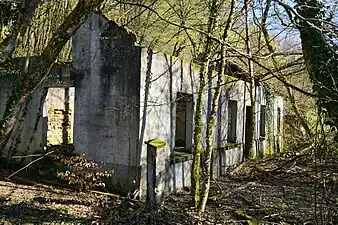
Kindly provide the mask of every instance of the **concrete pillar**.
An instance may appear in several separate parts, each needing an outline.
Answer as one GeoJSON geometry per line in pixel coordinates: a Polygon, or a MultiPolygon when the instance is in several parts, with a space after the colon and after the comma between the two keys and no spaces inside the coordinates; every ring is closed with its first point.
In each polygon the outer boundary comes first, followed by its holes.
{"type": "Polygon", "coordinates": [[[151,205],[157,204],[156,203],[156,190],[157,186],[156,173],[156,165],[157,151],[160,149],[164,148],[166,144],[165,142],[158,139],[152,139],[144,143],[147,144],[147,202],[151,205]]]}

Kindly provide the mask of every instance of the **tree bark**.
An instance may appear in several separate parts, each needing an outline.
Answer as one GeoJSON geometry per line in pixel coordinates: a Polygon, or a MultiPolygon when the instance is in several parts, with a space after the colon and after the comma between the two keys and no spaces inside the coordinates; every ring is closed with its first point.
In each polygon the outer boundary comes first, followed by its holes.
{"type": "Polygon", "coordinates": [[[193,197],[193,201],[196,208],[199,204],[200,198],[200,183],[201,157],[203,150],[202,141],[203,123],[202,116],[202,112],[204,107],[205,93],[207,84],[206,81],[208,75],[212,44],[212,40],[210,36],[213,30],[216,22],[217,10],[217,0],[213,0],[210,10],[208,21],[208,25],[207,32],[209,36],[205,37],[205,41],[203,49],[200,60],[202,64],[200,71],[199,82],[199,88],[197,96],[196,105],[195,116],[194,125],[195,123],[194,134],[193,159],[191,175],[191,193],[193,197]]]}
{"type": "MultiPolygon", "coordinates": [[[[300,112],[293,94],[292,95],[291,89],[292,88],[287,85],[286,86],[287,80],[283,75],[281,71],[277,71],[278,74],[279,72],[279,79],[282,80],[287,92],[288,98],[291,104],[291,106],[297,118],[301,125],[304,129],[306,133],[309,137],[312,137],[312,132],[308,124],[308,123],[304,117],[300,112]]],[[[267,0],[265,8],[262,18],[261,29],[267,46],[270,53],[275,53],[275,50],[271,43],[267,29],[266,20],[267,22],[268,12],[271,6],[271,0],[267,0]]],[[[273,64],[276,69],[280,68],[279,63],[275,56],[274,55],[270,56],[272,57],[273,64]]]]}
{"type": "Polygon", "coordinates": [[[217,113],[218,109],[218,102],[219,98],[223,79],[222,80],[224,68],[225,63],[223,61],[221,67],[222,69],[218,73],[217,80],[217,84],[215,92],[212,99],[212,105],[210,114],[207,122],[206,139],[206,151],[204,155],[205,156],[203,164],[203,168],[205,168],[204,174],[203,175],[203,179],[200,196],[199,198],[200,200],[198,206],[198,215],[202,215],[205,209],[209,193],[210,186],[211,170],[212,172],[211,165],[213,146],[213,130],[216,120],[217,113]]]}
{"type": "Polygon", "coordinates": [[[245,18],[245,30],[246,36],[245,40],[247,53],[249,56],[248,60],[249,82],[249,92],[251,105],[250,110],[246,112],[249,116],[249,121],[247,121],[248,126],[246,128],[248,129],[246,133],[248,135],[246,139],[245,146],[244,154],[244,158],[248,159],[250,157],[254,158],[256,156],[255,143],[254,145],[255,123],[255,80],[253,68],[253,62],[251,59],[252,54],[251,50],[251,46],[249,32],[249,0],[245,0],[244,2],[245,18]]]}
{"type": "Polygon", "coordinates": [[[192,170],[191,181],[191,193],[193,197],[194,205],[197,206],[200,200],[200,182],[201,156],[203,149],[202,142],[203,122],[202,117],[202,113],[204,105],[206,86],[206,80],[207,74],[209,70],[209,59],[203,65],[200,72],[199,85],[199,89],[196,102],[195,119],[194,137],[193,158],[192,170]]]}
{"type": "MultiPolygon", "coordinates": [[[[222,88],[223,82],[223,76],[225,75],[226,59],[225,61],[226,48],[223,43],[221,46],[221,61],[218,72],[217,77],[217,82],[216,86],[212,100],[211,111],[207,122],[206,139],[206,145],[205,160],[203,163],[203,168],[205,168],[205,174],[202,175],[204,179],[201,186],[200,199],[198,206],[198,213],[200,216],[204,213],[209,194],[210,186],[210,182],[212,170],[211,166],[212,164],[213,140],[213,129],[215,125],[219,104],[219,99],[222,88]]],[[[226,42],[232,25],[232,20],[236,4],[236,0],[232,0],[229,14],[228,18],[223,34],[223,41],[226,42]]],[[[212,79],[212,76],[209,78],[212,79]]],[[[209,81],[212,83],[212,80],[209,81]]]]}
{"type": "Polygon", "coordinates": [[[297,0],[296,2],[298,6],[296,11],[306,20],[299,19],[298,29],[300,33],[303,54],[307,69],[313,84],[313,91],[319,95],[318,103],[321,108],[325,108],[330,120],[325,123],[338,127],[338,112],[336,104],[334,102],[338,101],[338,89],[337,85],[338,81],[337,75],[338,71],[337,51],[337,47],[336,43],[329,43],[330,37],[325,33],[327,29],[323,22],[325,20],[323,11],[327,10],[323,4],[323,2],[318,0],[297,0]]]}

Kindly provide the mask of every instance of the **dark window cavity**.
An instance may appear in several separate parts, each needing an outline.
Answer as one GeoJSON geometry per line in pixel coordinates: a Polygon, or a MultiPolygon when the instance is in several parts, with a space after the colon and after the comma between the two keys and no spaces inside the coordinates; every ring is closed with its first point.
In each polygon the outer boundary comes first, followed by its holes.
{"type": "Polygon", "coordinates": [[[237,117],[237,101],[230,100],[228,104],[228,142],[230,142],[235,143],[236,141],[237,117]]]}
{"type": "Polygon", "coordinates": [[[183,93],[179,92],[177,93],[176,106],[176,119],[175,142],[175,146],[176,150],[189,151],[191,151],[192,145],[193,113],[193,99],[191,94],[183,93]]]}

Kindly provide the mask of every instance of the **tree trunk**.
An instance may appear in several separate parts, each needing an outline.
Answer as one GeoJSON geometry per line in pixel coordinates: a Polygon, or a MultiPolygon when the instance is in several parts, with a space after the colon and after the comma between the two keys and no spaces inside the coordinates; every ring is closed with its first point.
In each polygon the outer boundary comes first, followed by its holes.
{"type": "MultiPolygon", "coordinates": [[[[206,84],[207,86],[206,80],[208,75],[210,58],[211,56],[212,40],[210,36],[207,36],[204,43],[203,50],[200,55],[200,61],[202,64],[200,71],[199,83],[200,82],[196,103],[195,117],[194,124],[195,124],[194,133],[193,159],[191,175],[191,193],[193,197],[193,201],[196,208],[199,204],[200,198],[200,185],[201,155],[203,150],[202,141],[203,123],[202,116],[202,112],[205,104],[204,102],[205,98],[206,84]]],[[[211,5],[210,12],[208,20],[208,24],[207,33],[211,35],[214,29],[216,23],[217,9],[217,0],[213,0],[211,5]]]]}
{"type": "MultiPolygon", "coordinates": [[[[225,60],[226,49],[223,43],[221,46],[221,62],[219,66],[219,70],[217,76],[217,82],[212,101],[211,109],[209,117],[207,122],[206,141],[206,145],[205,160],[203,163],[203,168],[205,168],[205,174],[202,175],[204,179],[201,186],[202,186],[200,196],[200,201],[198,205],[198,213],[200,216],[204,213],[209,194],[210,186],[210,182],[212,170],[211,166],[212,166],[213,139],[213,129],[215,125],[219,104],[219,99],[222,88],[223,81],[223,77],[225,74],[226,61],[225,60]]],[[[226,42],[228,37],[228,34],[231,28],[233,15],[236,4],[236,0],[232,0],[229,14],[228,18],[223,34],[223,41],[226,42]]],[[[211,75],[209,79],[213,79],[211,75]]],[[[212,84],[212,80],[208,81],[212,84]]]]}
{"type": "MultiPolygon", "coordinates": [[[[292,95],[291,88],[286,84],[288,83],[286,79],[283,75],[282,72],[278,71],[280,80],[284,81],[283,83],[286,89],[291,106],[297,118],[301,125],[304,129],[306,133],[309,137],[312,137],[312,132],[306,120],[302,114],[300,113],[293,94],[292,95]]],[[[275,53],[275,50],[271,43],[267,29],[267,25],[266,23],[268,15],[268,12],[271,6],[271,0],[267,0],[265,8],[264,13],[262,17],[261,29],[267,46],[270,53],[275,53]]],[[[279,68],[279,63],[275,56],[271,55],[274,67],[277,69],[279,68]]]]}
{"type": "Polygon", "coordinates": [[[308,21],[299,19],[299,23],[297,27],[300,33],[303,54],[307,69],[313,84],[313,91],[319,94],[318,103],[321,108],[325,108],[330,121],[326,121],[326,123],[338,127],[338,111],[335,103],[337,100],[338,89],[337,85],[338,81],[337,75],[338,71],[337,52],[337,46],[334,38],[331,38],[329,33],[326,33],[328,28],[335,29],[324,24],[324,11],[327,10],[322,1],[316,0],[297,0],[296,2],[298,6],[297,10],[300,15],[308,21]],[[330,44],[330,38],[332,42],[330,44]]]}
{"type": "Polygon", "coordinates": [[[246,137],[244,156],[245,159],[254,158],[256,157],[256,152],[254,140],[255,132],[255,86],[255,82],[253,77],[250,77],[249,89],[250,101],[251,105],[246,112],[248,114],[247,118],[248,120],[246,129],[249,129],[246,131],[247,139],[246,137]]]}
{"type": "Polygon", "coordinates": [[[247,112],[248,116],[247,127],[245,128],[249,129],[246,132],[247,138],[246,138],[244,154],[244,158],[248,159],[250,157],[254,158],[255,156],[256,158],[256,153],[254,141],[255,127],[255,81],[253,67],[253,63],[251,59],[252,52],[251,51],[251,46],[249,32],[249,0],[245,0],[244,2],[245,16],[245,30],[246,36],[245,40],[247,53],[249,55],[248,62],[249,79],[250,81],[249,86],[249,90],[251,106],[247,112]]]}
{"type": "MultiPolygon", "coordinates": [[[[212,158],[213,142],[213,129],[215,125],[218,108],[218,103],[221,89],[224,67],[225,63],[223,61],[221,66],[222,70],[218,72],[217,81],[217,85],[212,100],[212,105],[210,114],[207,122],[206,139],[206,151],[204,155],[205,156],[203,164],[203,168],[205,168],[204,174],[203,175],[203,179],[200,196],[200,200],[198,206],[198,215],[202,215],[205,209],[209,193],[210,186],[211,170],[212,172],[211,165],[212,158]]],[[[222,51],[224,51],[223,48],[222,51]]]]}
{"type": "Polygon", "coordinates": [[[77,5],[65,20],[53,36],[46,47],[41,56],[41,61],[35,70],[30,75],[23,77],[16,84],[19,93],[14,93],[15,89],[7,102],[5,113],[0,123],[0,149],[4,149],[7,143],[7,141],[13,130],[15,124],[20,114],[23,112],[24,106],[31,95],[41,84],[50,72],[60,52],[64,46],[77,30],[85,21],[90,13],[105,0],[80,0],[77,5]]]}
{"type": "Polygon", "coordinates": [[[191,184],[191,194],[192,194],[195,206],[197,206],[200,200],[200,176],[201,156],[203,149],[202,142],[203,122],[202,117],[202,113],[205,103],[204,105],[206,86],[206,79],[209,69],[209,59],[207,59],[207,62],[203,64],[200,73],[199,84],[200,82],[197,98],[196,104],[195,119],[194,138],[193,161],[192,167],[191,184]]]}

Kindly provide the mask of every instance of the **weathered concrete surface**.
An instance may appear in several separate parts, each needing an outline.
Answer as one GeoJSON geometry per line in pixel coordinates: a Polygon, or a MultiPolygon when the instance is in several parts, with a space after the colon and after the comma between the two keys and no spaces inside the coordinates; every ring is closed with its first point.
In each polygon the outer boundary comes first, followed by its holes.
{"type": "MultiPolygon", "coordinates": [[[[219,163],[218,168],[214,168],[216,171],[220,169],[220,173],[215,173],[218,175],[223,174],[226,168],[230,166],[237,165],[243,161],[243,151],[245,140],[245,134],[246,106],[251,106],[249,91],[248,85],[243,81],[237,81],[227,85],[223,88],[220,100],[220,106],[218,118],[218,145],[220,150],[218,160],[215,161],[219,163]],[[222,148],[228,144],[227,138],[228,132],[228,104],[229,100],[237,101],[237,113],[236,136],[236,143],[241,146],[232,149],[222,148]]],[[[270,133],[272,141],[268,143],[268,134],[264,137],[260,134],[261,110],[261,106],[269,104],[266,99],[267,99],[263,87],[257,86],[255,89],[256,102],[255,103],[255,127],[254,138],[255,148],[254,155],[257,156],[261,156],[271,153],[271,149],[276,149],[276,140],[280,141],[280,146],[282,146],[282,135],[276,136],[277,112],[277,104],[283,110],[284,108],[283,103],[283,99],[279,97],[270,99],[270,102],[272,110],[266,112],[270,114],[270,117],[266,116],[266,121],[265,125],[266,134],[270,133]],[[271,129],[268,129],[269,125],[271,129]]],[[[282,117],[280,121],[284,121],[282,117]]],[[[282,126],[280,130],[283,130],[282,126]]]]}
{"type": "Polygon", "coordinates": [[[268,118],[267,119],[267,135],[268,141],[267,148],[265,148],[265,153],[271,154],[274,153],[278,152],[283,151],[283,135],[284,137],[283,130],[283,123],[285,112],[285,105],[283,97],[275,95],[267,103],[269,114],[268,118]],[[279,125],[279,129],[278,131],[278,127],[279,125]]]}
{"type": "Polygon", "coordinates": [[[50,87],[55,88],[60,87],[58,88],[65,87],[74,87],[74,82],[72,63],[67,63],[65,64],[56,64],[53,68],[51,72],[45,80],[42,85],[45,87],[50,87]]]}
{"type": "MultiPolygon", "coordinates": [[[[11,136],[6,148],[3,151],[3,157],[6,156],[10,146],[14,147],[13,154],[28,154],[36,152],[41,152],[46,144],[47,136],[47,116],[44,112],[43,108],[45,108],[45,96],[47,92],[46,88],[50,86],[57,87],[68,87],[73,85],[70,64],[66,65],[55,65],[51,73],[42,84],[41,87],[34,92],[28,102],[24,114],[20,116],[13,131],[13,135],[11,136]]],[[[6,108],[7,102],[15,85],[15,77],[9,75],[0,77],[0,120],[2,118],[6,108]]],[[[25,58],[14,58],[13,63],[23,70],[25,63],[25,58]]],[[[32,57],[27,71],[32,71],[37,63],[40,57],[32,57]]],[[[56,105],[60,100],[54,99],[53,101],[56,105]]],[[[49,95],[54,92],[48,91],[49,95]]]]}
{"type": "Polygon", "coordinates": [[[11,87],[12,86],[8,85],[8,80],[7,82],[3,77],[2,81],[0,81],[0,118],[2,118],[6,109],[7,101],[9,97],[11,94],[11,87]],[[7,85],[5,85],[6,83],[7,85]]]}
{"type": "Polygon", "coordinates": [[[119,186],[117,191],[125,192],[137,188],[139,179],[139,155],[137,148],[139,125],[140,73],[140,49],[134,46],[135,37],[105,18],[97,14],[93,14],[78,31],[73,38],[73,65],[75,69],[75,114],[74,143],[76,152],[85,155],[92,160],[109,164],[115,171],[113,179],[114,186],[119,186]]]}
{"type": "Polygon", "coordinates": [[[213,174],[216,176],[224,175],[226,168],[230,166],[237,165],[242,162],[243,158],[243,151],[245,139],[245,106],[250,105],[249,94],[245,82],[240,80],[233,82],[232,83],[230,79],[228,84],[223,87],[219,102],[218,120],[217,121],[218,128],[216,132],[217,134],[217,140],[215,145],[218,149],[218,154],[214,162],[214,169],[213,174]],[[237,102],[237,109],[236,132],[236,143],[238,147],[231,148],[225,147],[229,145],[228,136],[228,125],[229,121],[228,114],[228,105],[230,100],[237,102]]]}
{"type": "MultiPolygon", "coordinates": [[[[13,155],[18,155],[34,153],[43,151],[43,129],[45,121],[42,118],[42,110],[45,97],[47,91],[44,89],[37,89],[32,95],[27,103],[23,112],[19,116],[19,118],[15,124],[12,134],[9,139],[6,146],[2,151],[2,157],[10,157],[13,155]]],[[[11,90],[0,86],[0,92],[1,96],[0,101],[0,113],[1,119],[6,108],[6,104],[8,99],[11,95],[11,90]]]]}
{"type": "MultiPolygon", "coordinates": [[[[165,193],[179,190],[181,188],[179,174],[176,174],[177,171],[182,171],[175,168],[181,164],[170,165],[171,159],[174,155],[173,153],[175,145],[175,134],[176,102],[178,92],[190,94],[196,94],[197,86],[195,82],[198,78],[198,68],[185,64],[179,59],[161,54],[151,54],[145,48],[142,52],[141,87],[141,98],[140,123],[145,125],[140,129],[141,159],[141,165],[142,169],[141,178],[141,191],[145,189],[146,183],[145,175],[146,161],[146,145],[142,144],[142,140],[146,140],[154,138],[158,138],[166,142],[167,146],[159,151],[157,158],[158,183],[157,187],[158,195],[162,196],[165,193]],[[146,77],[149,65],[151,70],[150,88],[146,91],[146,77]],[[148,101],[145,102],[145,95],[148,95],[148,101]],[[151,64],[148,63],[151,59],[151,64]]],[[[191,124],[191,131],[193,128],[193,124],[191,124]]]]}
{"type": "Polygon", "coordinates": [[[222,169],[226,169],[228,167],[232,166],[237,165],[242,162],[243,158],[243,151],[241,147],[236,147],[238,148],[227,149],[229,150],[224,150],[224,154],[222,154],[223,158],[222,159],[224,168],[222,169]]]}
{"type": "Polygon", "coordinates": [[[173,179],[171,179],[169,189],[169,191],[172,191],[177,190],[175,191],[181,190],[184,188],[189,188],[191,185],[191,174],[192,160],[188,160],[186,161],[185,161],[177,163],[171,165],[171,171],[174,171],[175,176],[175,180],[173,179]]]}
{"type": "Polygon", "coordinates": [[[249,97],[248,92],[246,89],[246,84],[242,81],[237,81],[224,86],[220,99],[219,112],[218,119],[219,117],[218,123],[220,127],[220,131],[219,142],[220,146],[226,145],[228,142],[228,103],[230,100],[237,101],[237,112],[236,135],[236,143],[241,143],[245,140],[243,139],[245,127],[243,126],[245,117],[245,106],[250,105],[249,97]]]}
{"type": "MultiPolygon", "coordinates": [[[[183,176],[176,167],[180,168],[181,164],[170,164],[170,159],[174,156],[173,152],[175,147],[175,120],[177,104],[176,100],[178,92],[192,94],[194,100],[196,100],[198,75],[199,70],[198,66],[190,66],[172,57],[160,54],[154,54],[142,50],[141,97],[141,108],[140,112],[141,124],[144,123],[144,128],[141,127],[140,131],[141,156],[141,191],[145,189],[145,172],[146,146],[141,141],[153,138],[159,138],[166,141],[168,144],[166,148],[158,152],[158,166],[157,170],[159,179],[157,189],[159,195],[170,192],[180,190],[183,186],[181,180],[183,176]],[[151,66],[150,88],[147,91],[146,78],[149,65],[151,66]],[[146,95],[148,100],[145,103],[146,95]]],[[[219,176],[230,166],[237,165],[243,161],[243,151],[245,140],[246,107],[251,105],[248,86],[245,82],[240,80],[234,81],[230,78],[225,82],[228,82],[222,89],[222,93],[219,102],[220,106],[217,118],[217,123],[214,129],[214,146],[220,150],[213,158],[214,176],[219,176]],[[228,145],[228,104],[230,100],[237,101],[236,142],[236,147],[230,148],[223,147],[228,145]]],[[[255,92],[257,99],[255,106],[256,123],[255,132],[255,156],[260,149],[266,149],[267,141],[261,138],[259,132],[260,111],[261,105],[266,105],[265,96],[261,87],[256,87],[255,92]]],[[[210,108],[211,99],[213,92],[211,88],[206,91],[205,108],[203,111],[203,121],[207,120],[208,112],[210,108]]],[[[188,179],[185,184],[189,184],[188,179]]],[[[205,138],[205,131],[203,134],[205,138]]]]}

